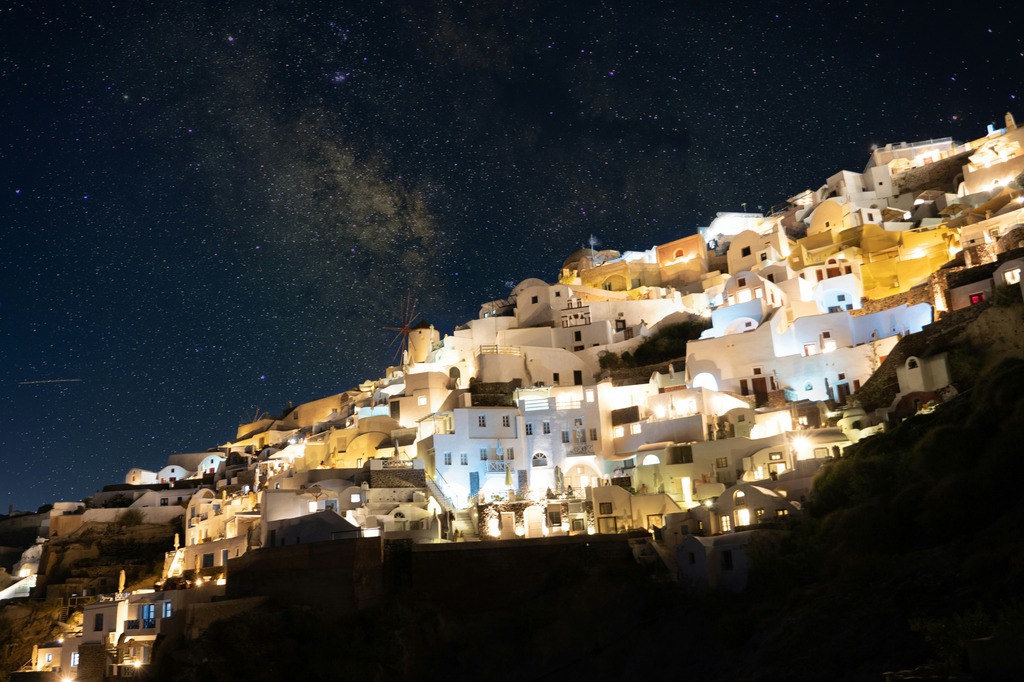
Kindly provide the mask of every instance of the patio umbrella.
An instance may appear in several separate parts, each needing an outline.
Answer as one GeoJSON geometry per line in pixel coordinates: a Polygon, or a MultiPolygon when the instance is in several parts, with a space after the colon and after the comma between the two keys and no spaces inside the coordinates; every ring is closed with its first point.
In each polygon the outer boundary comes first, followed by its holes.
{"type": "Polygon", "coordinates": [[[563,473],[560,466],[555,466],[555,474],[556,490],[560,492],[563,488],[563,473]]]}
{"type": "Polygon", "coordinates": [[[506,463],[505,470],[505,484],[506,488],[512,488],[512,477],[510,464],[506,463]]]}

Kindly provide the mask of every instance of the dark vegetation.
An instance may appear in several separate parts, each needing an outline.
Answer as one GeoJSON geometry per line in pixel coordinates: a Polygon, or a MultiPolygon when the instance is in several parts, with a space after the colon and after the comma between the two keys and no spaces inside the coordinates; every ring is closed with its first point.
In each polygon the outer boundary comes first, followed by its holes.
{"type": "Polygon", "coordinates": [[[699,338],[702,332],[709,328],[710,321],[695,317],[693,319],[659,328],[657,332],[647,338],[632,352],[626,351],[620,354],[605,352],[599,358],[601,368],[607,370],[648,366],[673,360],[685,358],[687,342],[699,338]]]}

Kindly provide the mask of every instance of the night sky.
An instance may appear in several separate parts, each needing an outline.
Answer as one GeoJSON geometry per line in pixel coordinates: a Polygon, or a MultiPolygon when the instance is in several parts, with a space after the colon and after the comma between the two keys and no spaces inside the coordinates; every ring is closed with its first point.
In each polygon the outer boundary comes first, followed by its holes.
{"type": "Polygon", "coordinates": [[[400,300],[409,292],[444,334],[528,276],[554,281],[562,259],[594,235],[605,249],[642,249],[692,233],[720,211],[766,209],[841,169],[862,170],[872,145],[937,137],[976,138],[1009,109],[1023,119],[1024,34],[1012,24],[1020,7],[988,3],[969,15],[963,2],[912,11],[907,3],[573,2],[228,2],[90,2],[29,0],[0,7],[0,319],[0,513],[88,495],[136,466],[158,470],[171,452],[202,451],[233,438],[235,426],[256,414],[341,391],[383,373],[400,300]]]}

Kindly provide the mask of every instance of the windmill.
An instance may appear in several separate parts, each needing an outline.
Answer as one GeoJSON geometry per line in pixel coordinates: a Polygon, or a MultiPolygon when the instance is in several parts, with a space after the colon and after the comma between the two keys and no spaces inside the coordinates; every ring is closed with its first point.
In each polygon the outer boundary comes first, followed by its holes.
{"type": "Polygon", "coordinates": [[[406,298],[402,301],[399,312],[399,322],[401,326],[385,326],[384,330],[396,332],[387,349],[396,348],[392,357],[392,363],[396,362],[400,356],[405,366],[409,342],[408,337],[419,315],[416,309],[419,299],[412,299],[411,294],[407,293],[406,298]]]}

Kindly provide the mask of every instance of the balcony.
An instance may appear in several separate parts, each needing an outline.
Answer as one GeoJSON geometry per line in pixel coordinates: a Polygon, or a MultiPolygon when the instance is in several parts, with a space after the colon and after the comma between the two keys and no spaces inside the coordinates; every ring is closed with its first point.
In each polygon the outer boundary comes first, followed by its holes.
{"type": "Polygon", "coordinates": [[[487,462],[487,473],[504,473],[509,464],[507,461],[501,460],[492,460],[487,462]]]}

